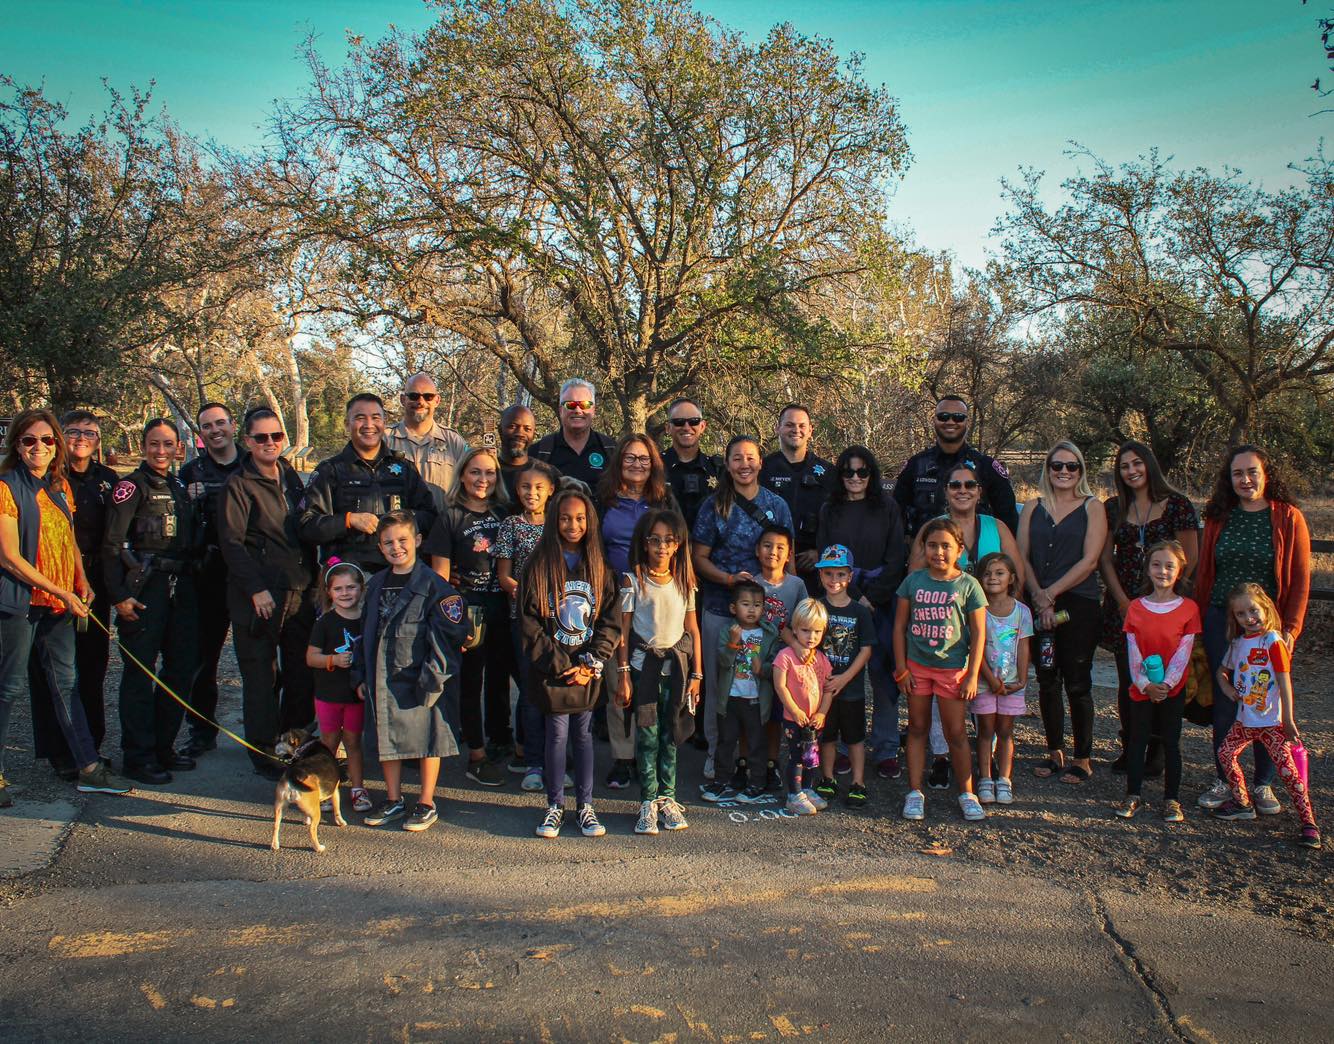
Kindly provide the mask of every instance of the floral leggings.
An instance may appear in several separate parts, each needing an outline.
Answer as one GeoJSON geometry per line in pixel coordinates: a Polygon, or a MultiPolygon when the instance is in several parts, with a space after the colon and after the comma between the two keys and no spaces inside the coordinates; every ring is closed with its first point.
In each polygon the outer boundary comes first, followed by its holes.
{"type": "Polygon", "coordinates": [[[1235,800],[1244,805],[1249,803],[1245,777],[1239,765],[1240,755],[1254,742],[1260,743],[1271,757],[1304,825],[1315,825],[1315,819],[1308,792],[1297,771],[1281,727],[1271,726],[1257,728],[1247,727],[1236,721],[1231,727],[1224,739],[1217,756],[1225,772],[1235,800]]]}

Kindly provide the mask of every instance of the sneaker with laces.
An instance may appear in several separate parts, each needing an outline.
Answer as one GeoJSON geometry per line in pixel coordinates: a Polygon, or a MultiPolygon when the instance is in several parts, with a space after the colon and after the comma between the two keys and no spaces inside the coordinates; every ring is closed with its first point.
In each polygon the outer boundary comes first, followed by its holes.
{"type": "Polygon", "coordinates": [[[672,798],[658,798],[660,826],[663,830],[674,831],[687,829],[689,825],[684,815],[682,806],[672,798]]]}
{"type": "Polygon", "coordinates": [[[1128,819],[1133,818],[1141,806],[1142,802],[1139,796],[1128,795],[1114,808],[1114,814],[1121,818],[1128,819]]]}
{"type": "Polygon", "coordinates": [[[1214,817],[1223,820],[1254,820],[1256,816],[1256,810],[1252,804],[1242,804],[1230,798],[1212,811],[1214,817]]]}
{"type": "Polygon", "coordinates": [[[817,811],[824,811],[828,806],[828,802],[813,789],[806,788],[801,791],[801,792],[817,811]]]}
{"type": "Polygon", "coordinates": [[[1312,849],[1318,849],[1322,848],[1322,841],[1320,832],[1318,828],[1315,824],[1303,824],[1297,843],[1312,849]]]}
{"type": "Polygon", "coordinates": [[[558,805],[549,805],[542,821],[536,829],[536,836],[543,838],[558,838],[564,818],[564,809],[558,805]]]}
{"type": "Polygon", "coordinates": [[[812,789],[827,801],[835,799],[838,794],[838,784],[834,778],[825,777],[819,780],[812,789]]]}
{"type": "Polygon", "coordinates": [[[404,822],[403,829],[412,832],[418,832],[426,830],[438,820],[438,814],[434,805],[428,805],[420,802],[415,805],[412,813],[404,822]]]}
{"type": "Polygon", "coordinates": [[[895,779],[900,778],[902,772],[899,760],[896,756],[879,760],[876,768],[877,774],[880,778],[887,779],[895,779]]]}
{"type": "Polygon", "coordinates": [[[530,767],[522,780],[520,785],[522,790],[526,792],[535,792],[545,790],[545,785],[541,771],[530,767]]]}
{"type": "Polygon", "coordinates": [[[78,792],[123,795],[130,793],[133,788],[128,782],[114,775],[99,761],[91,771],[80,772],[76,788],[78,792]]]}
{"type": "Polygon", "coordinates": [[[818,810],[805,795],[802,791],[788,796],[785,807],[789,813],[799,816],[817,815],[818,810]]]}
{"type": "Polygon", "coordinates": [[[1010,779],[1006,777],[998,777],[995,782],[995,794],[996,802],[1000,804],[1011,804],[1013,801],[1013,787],[1010,779]]]}
{"type": "Polygon", "coordinates": [[[737,795],[731,787],[724,783],[714,782],[703,785],[700,789],[700,796],[702,800],[712,803],[716,803],[735,800],[737,795]]]}
{"type": "Polygon", "coordinates": [[[846,775],[851,773],[851,762],[848,754],[840,754],[836,756],[835,765],[835,775],[846,775]]]}
{"type": "Polygon", "coordinates": [[[597,837],[606,834],[605,828],[600,822],[592,806],[585,805],[577,810],[577,820],[581,831],[585,837],[597,837]]]}
{"type": "Polygon", "coordinates": [[[606,780],[606,785],[612,789],[625,789],[630,786],[634,776],[634,767],[633,762],[623,759],[619,759],[614,762],[606,780]]]}
{"type": "Polygon", "coordinates": [[[1271,786],[1266,785],[1255,788],[1252,794],[1252,801],[1257,813],[1261,815],[1276,815],[1281,813],[1282,807],[1271,786]]]}
{"type": "Polygon", "coordinates": [[[765,777],[765,787],[766,791],[782,793],[784,784],[778,768],[776,764],[772,759],[767,762],[765,777]]]}
{"type": "Polygon", "coordinates": [[[905,797],[902,813],[902,818],[909,820],[923,820],[925,813],[925,796],[921,790],[910,790],[905,797]]]}
{"type": "Polygon", "coordinates": [[[733,772],[729,781],[730,786],[739,791],[744,790],[748,784],[748,759],[744,758],[738,758],[733,772]]]}
{"type": "Polygon", "coordinates": [[[994,803],[996,799],[996,789],[994,780],[990,778],[983,778],[978,781],[977,792],[978,801],[983,804],[987,804],[994,803]]]}
{"type": "Polygon", "coordinates": [[[844,800],[845,805],[851,808],[861,808],[865,806],[867,801],[867,796],[864,784],[854,782],[849,787],[845,795],[844,800]]]}
{"type": "Polygon", "coordinates": [[[465,774],[467,778],[481,785],[488,787],[501,787],[505,781],[505,774],[502,768],[493,761],[484,758],[470,761],[465,774]]]}
{"type": "Polygon", "coordinates": [[[986,812],[974,794],[967,792],[959,794],[958,801],[963,817],[967,821],[979,821],[986,818],[986,812]]]}
{"type": "Polygon", "coordinates": [[[370,811],[374,805],[367,791],[364,787],[355,787],[351,789],[352,807],[355,812],[362,813],[370,811]]]}
{"type": "Polygon", "coordinates": [[[634,829],[634,833],[642,835],[657,835],[659,831],[659,810],[656,801],[650,800],[641,801],[639,816],[634,829]]]}
{"type": "Polygon", "coordinates": [[[947,757],[936,757],[933,761],[928,780],[928,786],[932,789],[949,789],[950,763],[947,757]]]}
{"type": "Polygon", "coordinates": [[[404,801],[400,798],[392,801],[386,800],[374,811],[363,820],[366,826],[377,827],[402,818],[407,814],[404,801]]]}
{"type": "Polygon", "coordinates": [[[1220,780],[1216,780],[1210,789],[1204,793],[1197,799],[1197,803],[1200,807],[1208,809],[1217,809],[1231,799],[1231,791],[1227,784],[1220,780]]]}
{"type": "Polygon", "coordinates": [[[749,804],[763,801],[767,796],[765,791],[760,787],[749,785],[736,794],[736,800],[740,802],[749,804]]]}
{"type": "Polygon", "coordinates": [[[1174,799],[1169,799],[1164,802],[1162,810],[1162,819],[1166,822],[1177,823],[1184,822],[1184,813],[1180,802],[1174,799]]]}
{"type": "Polygon", "coordinates": [[[715,780],[715,758],[713,754],[707,754],[703,767],[702,774],[705,779],[711,781],[715,780]]]}

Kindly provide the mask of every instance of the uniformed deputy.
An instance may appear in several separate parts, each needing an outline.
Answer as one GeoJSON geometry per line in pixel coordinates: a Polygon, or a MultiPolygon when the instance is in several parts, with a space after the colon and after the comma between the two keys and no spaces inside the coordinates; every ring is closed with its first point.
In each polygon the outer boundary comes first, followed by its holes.
{"type": "Polygon", "coordinates": [[[723,462],[720,456],[703,453],[700,448],[701,437],[708,427],[701,408],[695,400],[688,398],[677,398],[668,407],[668,433],[672,443],[662,457],[669,484],[688,525],[692,530],[702,501],[714,492],[723,469],[723,462]]]}
{"type": "MultiPolygon", "coordinates": [[[[196,571],[200,555],[193,505],[183,484],[169,472],[176,458],[180,434],[173,421],[157,417],[146,423],[141,440],[144,458],[137,468],[113,488],[102,552],[102,562],[110,598],[116,609],[118,638],[126,650],[148,667],[156,670],[164,684],[180,695],[189,692],[198,668],[196,571]]],[[[185,712],[136,665],[126,663],[119,692],[124,773],[134,781],[151,784],[170,783],[173,771],[194,769],[195,760],[172,749],[185,712]]]]}
{"type": "Polygon", "coordinates": [[[926,521],[945,512],[945,484],[952,469],[959,463],[968,464],[976,473],[983,494],[977,509],[1002,521],[1014,532],[1018,526],[1015,498],[1008,471],[1002,463],[980,452],[966,442],[970,419],[968,406],[960,396],[949,394],[938,399],[933,420],[937,443],[910,458],[895,481],[892,495],[902,510],[909,537],[913,537],[926,521]]]}
{"type": "MultiPolygon", "coordinates": [[[[220,550],[218,524],[221,492],[226,482],[241,467],[242,457],[235,440],[236,424],[230,409],[222,403],[208,402],[197,413],[197,423],[204,442],[204,452],[185,464],[178,473],[195,507],[196,523],[200,528],[203,554],[199,569],[198,590],[205,592],[226,591],[228,570],[220,550]]],[[[200,598],[199,607],[199,668],[188,699],[192,706],[211,719],[215,719],[219,694],[217,683],[218,665],[231,620],[226,598],[200,598]]],[[[190,740],[184,751],[195,758],[216,747],[218,729],[210,723],[191,716],[187,722],[190,740]]]]}
{"type": "Polygon", "coordinates": [[[591,492],[596,490],[615,448],[615,440],[593,429],[596,413],[596,394],[594,386],[583,378],[572,378],[563,384],[560,391],[558,414],[559,430],[540,439],[530,452],[531,456],[550,464],[562,474],[583,481],[591,492]]]}
{"type": "Polygon", "coordinates": [[[369,575],[387,565],[374,538],[379,518],[392,511],[413,510],[420,531],[429,534],[436,518],[435,503],[430,490],[412,462],[384,446],[385,417],[382,399],[366,392],[353,397],[347,404],[345,420],[349,441],[345,449],[317,466],[302,501],[299,529],[302,540],[320,547],[320,561],[326,564],[331,556],[355,563],[369,575]]]}
{"type": "MultiPolygon", "coordinates": [[[[113,489],[119,480],[117,473],[94,458],[100,444],[100,422],[94,414],[85,410],[74,410],[62,417],[61,425],[66,444],[67,477],[75,509],[72,526],[88,584],[93,592],[93,609],[105,620],[110,606],[101,560],[107,510],[113,489]]],[[[78,694],[92,738],[99,750],[105,736],[104,684],[109,658],[109,636],[100,628],[85,621],[75,634],[75,664],[78,694]]],[[[61,779],[74,780],[78,770],[53,710],[52,695],[40,664],[35,657],[29,662],[29,681],[34,739],[34,757],[47,758],[61,779]]]]}
{"type": "Polygon", "coordinates": [[[798,403],[790,403],[781,408],[776,429],[780,449],[764,458],[760,481],[762,485],[782,497],[790,509],[795,530],[796,564],[798,571],[806,575],[809,585],[819,552],[818,541],[819,514],[832,492],[835,479],[833,464],[808,450],[813,428],[808,407],[798,403]]]}
{"type": "Polygon", "coordinates": [[[433,417],[440,398],[435,381],[427,373],[417,373],[409,379],[399,397],[402,410],[402,420],[386,430],[384,441],[389,448],[412,462],[431,491],[437,515],[445,511],[447,491],[451,488],[458,463],[469,450],[469,444],[459,432],[438,423],[433,417]]]}

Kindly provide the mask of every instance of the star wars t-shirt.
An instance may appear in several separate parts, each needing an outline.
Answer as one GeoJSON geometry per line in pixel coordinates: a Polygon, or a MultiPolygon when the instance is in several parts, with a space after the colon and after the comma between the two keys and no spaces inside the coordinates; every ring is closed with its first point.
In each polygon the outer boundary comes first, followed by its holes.
{"type": "MultiPolygon", "coordinates": [[[[832,606],[827,597],[821,597],[820,602],[826,607],[828,622],[820,649],[830,661],[834,674],[844,673],[863,648],[875,646],[875,635],[872,611],[855,600],[845,606],[839,607],[832,606]]],[[[839,700],[864,701],[866,670],[864,666],[858,674],[838,695],[839,700]]]]}

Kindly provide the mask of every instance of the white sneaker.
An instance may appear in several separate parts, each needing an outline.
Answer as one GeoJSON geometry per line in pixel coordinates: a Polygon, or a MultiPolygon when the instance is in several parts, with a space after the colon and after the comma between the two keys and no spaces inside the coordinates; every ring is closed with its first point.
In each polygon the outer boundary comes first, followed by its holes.
{"type": "Polygon", "coordinates": [[[530,769],[524,776],[521,782],[521,790],[529,792],[535,792],[545,790],[545,785],[541,771],[530,769]]]}
{"type": "Polygon", "coordinates": [[[713,781],[715,778],[715,756],[711,753],[706,756],[703,768],[703,777],[707,780],[713,781]]]}
{"type": "Polygon", "coordinates": [[[1011,780],[1005,777],[998,777],[995,782],[995,799],[997,803],[1007,805],[1013,803],[1013,790],[1011,780]]]}
{"type": "Polygon", "coordinates": [[[1256,787],[1252,794],[1252,802],[1258,814],[1263,815],[1276,815],[1282,812],[1282,807],[1271,786],[1256,787]]]}
{"type": "Polygon", "coordinates": [[[976,796],[970,793],[959,794],[958,802],[965,821],[979,821],[986,818],[986,813],[976,796]]]}
{"type": "Polygon", "coordinates": [[[788,812],[798,816],[817,815],[817,809],[806,797],[803,792],[798,792],[788,797],[785,807],[788,812]]]}
{"type": "Polygon", "coordinates": [[[996,783],[990,778],[983,778],[978,781],[977,792],[977,800],[982,804],[988,804],[996,802],[996,783]]]}
{"type": "Polygon", "coordinates": [[[1208,809],[1215,809],[1221,806],[1231,798],[1231,791],[1227,784],[1218,779],[1210,789],[1201,795],[1196,801],[1199,806],[1208,809]]]}
{"type": "Polygon", "coordinates": [[[655,835],[659,834],[658,815],[658,807],[655,801],[647,800],[641,803],[639,816],[634,829],[635,834],[648,835],[655,835]]]}
{"type": "Polygon", "coordinates": [[[903,818],[909,820],[924,820],[925,795],[919,790],[910,790],[905,798],[902,814],[903,818]]]}
{"type": "Polygon", "coordinates": [[[828,806],[828,802],[813,789],[807,788],[801,791],[802,794],[813,807],[818,811],[824,811],[828,806]]]}
{"type": "Polygon", "coordinates": [[[671,798],[659,798],[658,802],[660,823],[663,830],[673,831],[686,829],[689,825],[685,818],[681,805],[671,798]]]}

